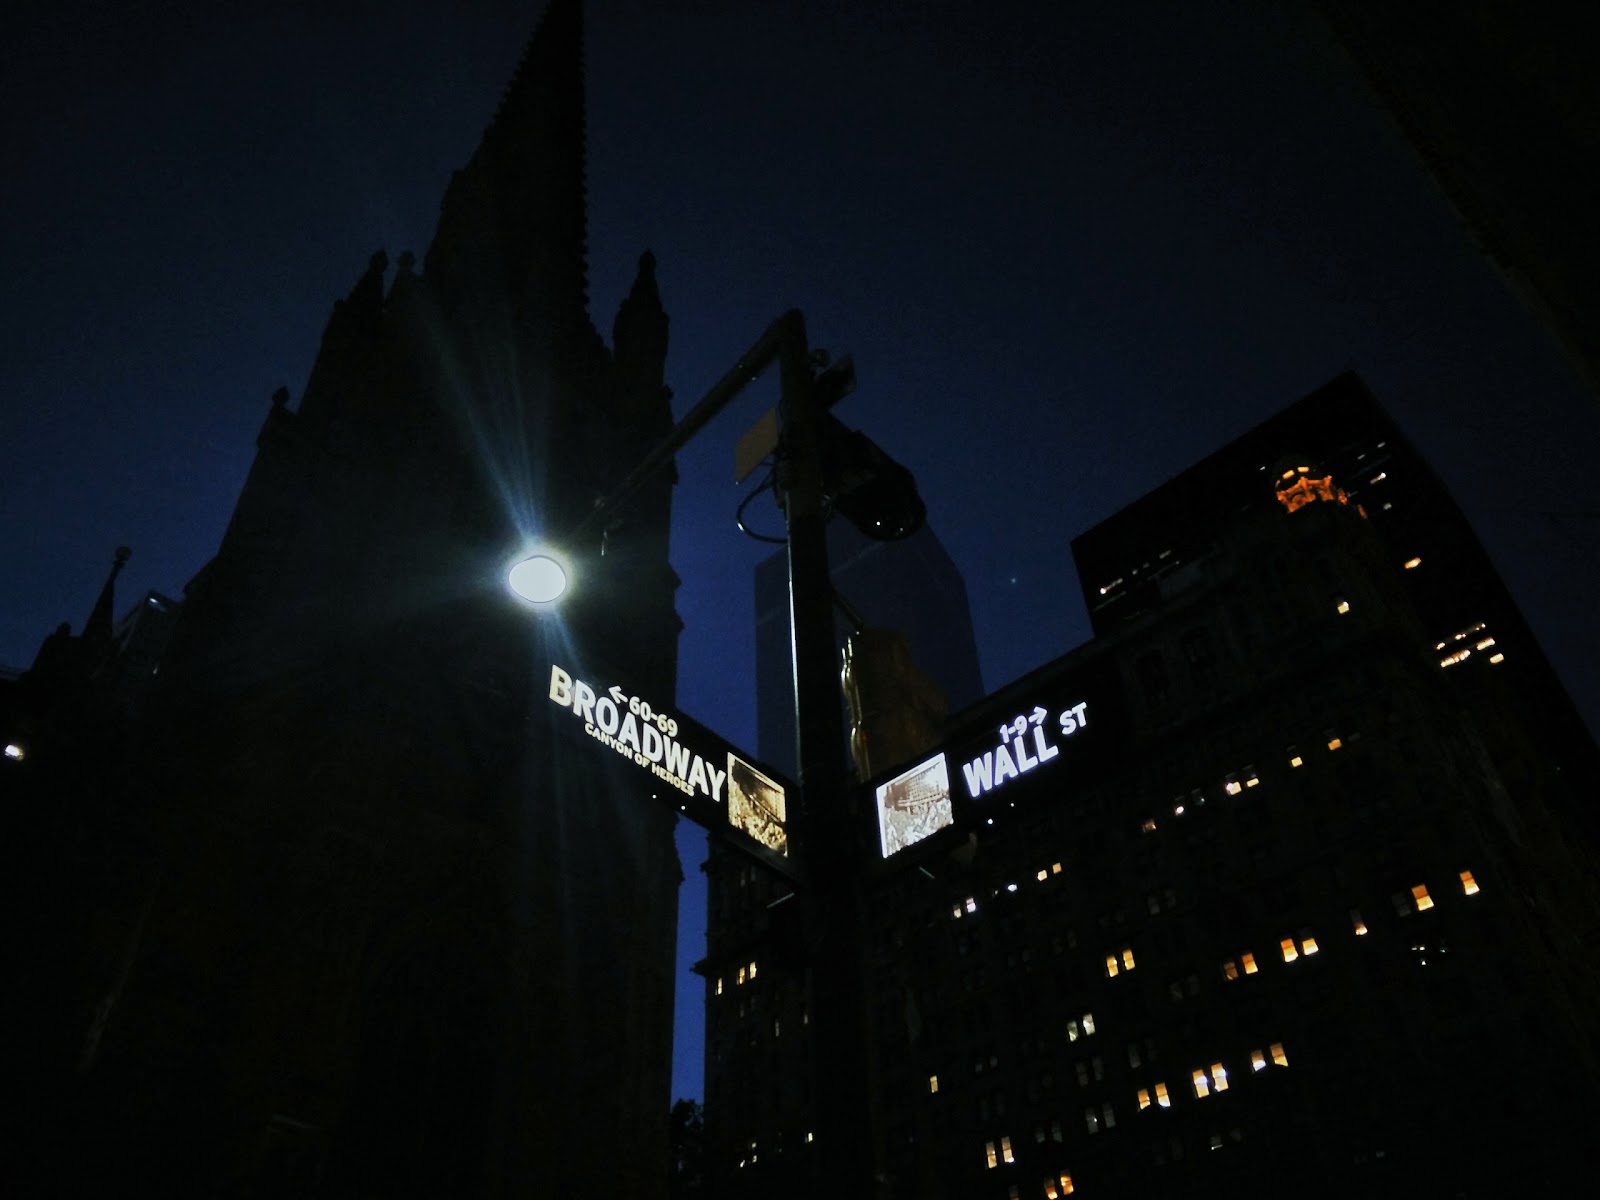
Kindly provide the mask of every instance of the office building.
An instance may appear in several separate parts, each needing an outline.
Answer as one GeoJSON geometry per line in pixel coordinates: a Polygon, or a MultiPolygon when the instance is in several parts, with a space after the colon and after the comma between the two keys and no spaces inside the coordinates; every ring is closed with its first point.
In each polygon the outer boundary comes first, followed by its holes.
{"type": "MultiPolygon", "coordinates": [[[[1545,755],[1554,733],[1496,719],[1516,700],[1515,663],[1543,669],[1449,498],[1358,381],[1343,377],[1082,536],[1073,545],[1098,636],[958,716],[939,752],[875,777],[858,801],[874,860],[861,922],[873,1045],[874,1155],[893,1195],[1012,1198],[1142,1194],[1463,1195],[1552,1192],[1576,1176],[1585,1155],[1579,1107],[1596,1067],[1594,849],[1574,824],[1593,745],[1574,716],[1562,758],[1545,755]]],[[[750,865],[713,877],[706,1100],[711,1167],[732,1195],[799,1194],[814,1186],[805,955],[780,884],[750,865]]]]}

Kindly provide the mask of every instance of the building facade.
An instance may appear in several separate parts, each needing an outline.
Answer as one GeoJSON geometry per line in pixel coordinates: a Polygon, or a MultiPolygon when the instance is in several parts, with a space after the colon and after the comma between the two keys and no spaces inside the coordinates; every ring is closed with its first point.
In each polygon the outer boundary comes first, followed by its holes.
{"type": "Polygon", "coordinates": [[[25,880],[50,900],[29,924],[19,1060],[35,1103],[18,1165],[31,1193],[74,1194],[134,1176],[180,1194],[272,1196],[486,1196],[571,1193],[594,1182],[593,1148],[605,1146],[608,1191],[650,1197],[664,1189],[677,884],[672,813],[547,714],[552,663],[579,669],[597,644],[650,696],[672,696],[677,628],[667,544],[672,472],[664,471],[590,549],[584,604],[538,619],[505,589],[505,569],[534,537],[570,531],[672,425],[663,371],[668,326],[647,254],[606,345],[587,314],[580,4],[553,0],[474,155],[452,179],[425,259],[377,255],[333,313],[299,404],[274,396],[249,477],[218,551],[189,584],[148,707],[125,756],[63,790],[46,760],[22,787],[58,815],[43,829],[25,880]]]}
{"type": "MultiPolygon", "coordinates": [[[[1547,758],[1547,735],[1501,720],[1515,677],[1490,674],[1530,654],[1510,613],[1496,609],[1463,544],[1410,541],[1380,473],[1406,484],[1424,515],[1455,507],[1385,428],[1365,431],[1394,457],[1324,466],[1336,447],[1310,437],[1319,420],[1359,431],[1379,410],[1355,379],[1339,380],[1074,543],[1098,637],[962,714],[939,753],[873,780],[860,800],[875,860],[860,926],[874,1049],[875,1156],[887,1195],[1009,1198],[1217,1192],[1237,1185],[1296,1195],[1475,1195],[1553,1191],[1585,1161],[1578,1106],[1596,1065],[1594,847],[1574,824],[1590,742],[1547,758]],[[1477,617],[1429,608],[1408,559],[1419,556],[1467,594],[1477,617]]],[[[787,890],[748,866],[712,880],[713,957],[708,959],[707,1124],[709,1149],[730,1195],[783,1190],[812,1169],[806,958],[775,901],[787,890]]]]}

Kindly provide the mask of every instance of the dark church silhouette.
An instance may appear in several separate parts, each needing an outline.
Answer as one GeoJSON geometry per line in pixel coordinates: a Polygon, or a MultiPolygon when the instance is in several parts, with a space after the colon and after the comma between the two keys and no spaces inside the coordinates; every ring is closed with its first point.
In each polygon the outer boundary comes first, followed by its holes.
{"type": "Polygon", "coordinates": [[[113,721],[83,694],[124,694],[100,660],[77,671],[77,700],[54,708],[5,784],[27,816],[11,859],[22,978],[7,1002],[13,1057],[30,1115],[18,1128],[17,1194],[83,1194],[109,1186],[222,1196],[578,1195],[603,1175],[608,1195],[655,1196],[664,1188],[677,884],[672,812],[547,716],[550,662],[579,663],[594,646],[651,696],[672,696],[678,627],[667,548],[672,472],[663,471],[603,535],[573,611],[538,617],[505,589],[505,567],[533,536],[571,530],[672,425],[663,372],[668,327],[647,253],[606,346],[587,312],[585,253],[584,120],[580,4],[552,0],[480,145],[449,185],[424,261],[377,255],[333,313],[300,403],[274,395],[248,480],[216,554],[190,582],[163,654],[140,668],[141,703],[113,721]]]}

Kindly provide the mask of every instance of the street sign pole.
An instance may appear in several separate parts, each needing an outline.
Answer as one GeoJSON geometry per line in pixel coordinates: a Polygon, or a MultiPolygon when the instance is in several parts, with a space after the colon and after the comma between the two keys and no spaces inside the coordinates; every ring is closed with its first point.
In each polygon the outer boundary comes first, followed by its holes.
{"type": "Polygon", "coordinates": [[[814,1003],[812,1014],[817,1142],[829,1194],[849,1200],[865,1200],[874,1195],[875,1142],[860,937],[862,863],[843,767],[844,740],[823,498],[822,410],[816,396],[803,316],[793,309],[778,320],[781,435],[776,482],[786,519],[799,784],[796,846],[808,884],[804,917],[814,1003]]]}

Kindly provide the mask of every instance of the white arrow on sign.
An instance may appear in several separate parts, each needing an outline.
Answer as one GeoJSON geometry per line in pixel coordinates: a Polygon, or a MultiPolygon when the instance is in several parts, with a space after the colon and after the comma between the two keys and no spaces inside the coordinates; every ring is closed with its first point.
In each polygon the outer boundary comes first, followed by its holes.
{"type": "Polygon", "coordinates": [[[628,698],[619,685],[614,684],[609,689],[609,694],[616,705],[621,706],[628,698]]]}

